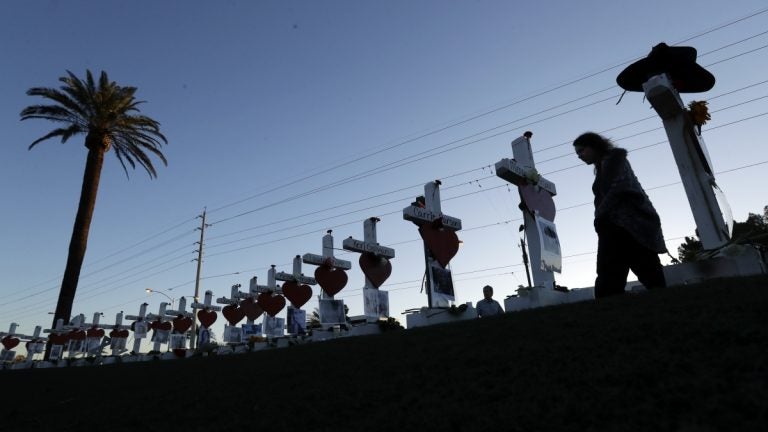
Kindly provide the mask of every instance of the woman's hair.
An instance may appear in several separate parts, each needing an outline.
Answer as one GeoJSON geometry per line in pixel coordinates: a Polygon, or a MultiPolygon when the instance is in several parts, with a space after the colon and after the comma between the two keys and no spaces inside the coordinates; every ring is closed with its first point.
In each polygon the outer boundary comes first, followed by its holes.
{"type": "Polygon", "coordinates": [[[598,153],[603,154],[615,148],[614,144],[607,138],[593,132],[587,132],[574,139],[573,146],[578,146],[589,147],[597,151],[598,153]]]}

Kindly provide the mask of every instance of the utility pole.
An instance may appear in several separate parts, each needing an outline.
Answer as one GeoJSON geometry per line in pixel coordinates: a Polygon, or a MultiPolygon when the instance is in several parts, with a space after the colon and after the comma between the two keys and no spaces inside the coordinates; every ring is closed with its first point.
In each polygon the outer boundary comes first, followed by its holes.
{"type": "MultiPolygon", "coordinates": [[[[202,262],[205,228],[209,225],[206,225],[206,208],[204,208],[202,215],[198,216],[202,219],[200,228],[195,228],[200,230],[200,239],[198,243],[199,247],[197,251],[198,253],[195,283],[194,300],[193,305],[199,302],[199,291],[200,277],[202,262]]],[[[190,345],[191,349],[196,349],[197,333],[197,307],[193,306],[192,315],[193,313],[192,320],[191,343],[190,345]]]]}

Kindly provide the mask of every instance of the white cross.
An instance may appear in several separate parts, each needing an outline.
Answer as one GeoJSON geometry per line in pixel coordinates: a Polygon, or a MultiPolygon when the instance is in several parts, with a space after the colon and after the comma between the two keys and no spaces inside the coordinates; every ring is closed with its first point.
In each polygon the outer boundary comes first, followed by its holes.
{"type": "MultiPolygon", "coordinates": [[[[112,337],[110,346],[112,351],[112,355],[116,356],[120,354],[125,351],[125,340],[116,340],[112,337]]],[[[126,330],[130,327],[122,324],[123,318],[123,311],[117,313],[115,319],[115,325],[107,325],[104,327],[116,330],[126,330]]],[[[116,339],[122,339],[121,337],[116,339]]]]}
{"type": "MultiPolygon", "coordinates": [[[[322,239],[322,255],[318,255],[309,253],[304,254],[301,262],[318,266],[324,265],[328,265],[340,270],[347,270],[351,269],[351,262],[334,257],[334,240],[332,234],[332,230],[328,230],[322,239]]],[[[332,299],[332,296],[328,296],[325,292],[321,290],[321,298],[327,298],[332,299]]]]}
{"type": "Polygon", "coordinates": [[[230,297],[221,297],[216,299],[216,303],[219,304],[231,305],[239,303],[239,299],[243,297],[245,293],[241,293],[238,289],[242,286],[240,284],[236,284],[231,287],[231,292],[230,297]]]}
{"type": "MultiPolygon", "coordinates": [[[[461,230],[462,226],[460,219],[442,214],[441,210],[440,193],[439,188],[442,183],[438,180],[425,184],[424,206],[411,204],[410,206],[403,209],[403,218],[416,224],[431,223],[440,219],[444,228],[456,231],[461,230]]],[[[452,276],[449,269],[443,269],[441,265],[434,259],[425,242],[424,247],[428,290],[427,291],[429,307],[448,307],[451,301],[455,300],[455,296],[439,291],[435,271],[439,271],[450,280],[451,287],[453,287],[452,276]]]]}
{"type": "Polygon", "coordinates": [[[304,276],[301,270],[302,264],[302,260],[300,256],[296,255],[293,260],[293,272],[291,273],[278,272],[274,275],[276,280],[285,281],[295,281],[299,283],[310,285],[316,285],[317,283],[315,279],[311,277],[304,276]]]}
{"type": "MultiPolygon", "coordinates": [[[[139,315],[129,315],[124,318],[135,321],[139,323],[146,323],[146,311],[148,304],[143,302],[140,307],[139,315]]],[[[134,340],[133,351],[135,354],[139,354],[141,346],[141,341],[145,336],[143,333],[139,338],[134,330],[134,340]]]]}
{"type": "MultiPolygon", "coordinates": [[[[150,321],[160,321],[161,323],[166,321],[165,319],[167,312],[167,307],[170,304],[166,302],[161,302],[159,306],[158,314],[148,314],[146,318],[150,321]]],[[[168,343],[167,338],[163,342],[160,337],[156,337],[153,343],[153,351],[160,352],[161,344],[168,343]]],[[[159,330],[155,329],[153,331],[156,335],[159,330]]]]}
{"type": "Polygon", "coordinates": [[[194,302],[190,305],[194,308],[207,310],[212,311],[220,311],[221,307],[212,305],[212,299],[213,295],[212,291],[209,290],[205,292],[204,299],[204,303],[194,302]]]}
{"type": "MultiPolygon", "coordinates": [[[[370,253],[387,260],[395,257],[395,251],[391,248],[379,245],[377,238],[376,225],[381,219],[372,216],[364,221],[364,240],[357,240],[350,236],[343,241],[343,249],[354,252],[363,253],[370,253]]],[[[375,320],[382,316],[388,316],[388,293],[382,289],[381,291],[366,277],[363,289],[364,297],[364,310],[366,317],[375,320]],[[386,301],[386,308],[384,310],[382,302],[386,301]]]]}
{"type": "Polygon", "coordinates": [[[181,297],[178,302],[178,309],[174,310],[166,310],[166,316],[172,318],[178,317],[180,315],[184,317],[192,317],[192,313],[186,311],[186,297],[181,297]]]}
{"type": "MultiPolygon", "coordinates": [[[[530,142],[531,133],[527,131],[524,135],[512,141],[513,159],[504,158],[495,164],[495,168],[497,176],[518,186],[530,184],[547,192],[552,196],[556,195],[555,184],[540,176],[536,169],[530,142]]],[[[538,211],[531,209],[529,211],[523,210],[525,233],[528,240],[527,247],[530,257],[533,285],[542,287],[555,288],[554,270],[560,272],[560,266],[547,267],[542,257],[541,242],[541,234],[538,223],[545,223],[554,227],[554,222],[537,221],[539,218],[538,211]]],[[[559,265],[561,258],[558,241],[558,250],[556,256],[552,255],[559,265]]],[[[521,201],[525,202],[521,194],[521,201]]]]}
{"type": "Polygon", "coordinates": [[[442,183],[438,180],[425,184],[425,206],[423,207],[412,205],[403,209],[403,218],[414,223],[432,222],[440,218],[444,227],[457,231],[462,228],[460,219],[445,215],[441,212],[441,207],[439,187],[442,183]]]}
{"type": "Polygon", "coordinates": [[[726,244],[730,240],[732,228],[732,219],[730,208],[715,181],[714,172],[703,140],[686,114],[686,109],[677,91],[666,74],[651,77],[643,86],[646,97],[662,119],[668,138],[697,227],[697,233],[704,249],[715,249],[726,244]]]}

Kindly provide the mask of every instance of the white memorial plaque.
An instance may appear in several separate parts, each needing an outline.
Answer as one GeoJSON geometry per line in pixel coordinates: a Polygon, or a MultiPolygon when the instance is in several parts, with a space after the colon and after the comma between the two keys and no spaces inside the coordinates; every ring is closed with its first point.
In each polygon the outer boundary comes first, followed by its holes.
{"type": "Polygon", "coordinates": [[[433,307],[450,307],[450,302],[455,300],[454,289],[451,274],[451,270],[442,268],[436,260],[430,260],[431,262],[429,267],[431,282],[432,280],[432,291],[431,295],[433,307]]]}
{"type": "Polygon", "coordinates": [[[284,328],[285,320],[282,318],[272,317],[265,313],[263,322],[264,332],[267,337],[274,338],[278,338],[284,336],[284,328]]]}
{"type": "Polygon", "coordinates": [[[70,340],[68,346],[69,356],[73,355],[78,354],[85,352],[86,346],[86,342],[83,338],[83,340],[70,340]]]}
{"type": "Polygon", "coordinates": [[[321,325],[333,325],[346,323],[343,300],[325,299],[319,299],[319,312],[321,325]]]}
{"type": "Polygon", "coordinates": [[[148,324],[145,322],[135,322],[134,329],[134,339],[138,339],[145,338],[147,337],[148,329],[148,324]]]}
{"type": "Polygon", "coordinates": [[[110,349],[115,350],[125,350],[126,348],[127,339],[125,338],[112,338],[110,342],[110,349]]]}
{"type": "Polygon", "coordinates": [[[0,362],[13,362],[15,359],[16,351],[12,350],[2,350],[2,352],[0,352],[0,362]]]}
{"type": "Polygon", "coordinates": [[[243,335],[244,337],[257,336],[261,336],[262,332],[262,325],[260,324],[243,324],[242,327],[243,335]]]}
{"type": "Polygon", "coordinates": [[[385,318],[389,316],[388,292],[372,288],[364,288],[364,305],[366,317],[377,318],[385,318]]]}
{"type": "Polygon", "coordinates": [[[557,272],[561,272],[562,264],[561,250],[555,224],[544,218],[540,217],[536,214],[535,219],[539,233],[541,257],[540,269],[544,271],[557,272]]]}
{"type": "Polygon", "coordinates": [[[34,343],[29,343],[27,347],[28,353],[30,355],[43,353],[45,346],[45,344],[41,342],[36,342],[34,343]]]}
{"type": "Polygon", "coordinates": [[[153,342],[163,344],[168,343],[170,334],[170,330],[155,330],[153,333],[151,340],[153,342]]]}
{"type": "Polygon", "coordinates": [[[306,334],[306,311],[296,308],[289,306],[287,309],[287,332],[290,334],[297,335],[306,334]]]}
{"type": "Polygon", "coordinates": [[[241,327],[225,325],[224,336],[224,342],[229,343],[241,343],[243,340],[243,335],[241,327]]]}
{"type": "Polygon", "coordinates": [[[63,352],[63,345],[52,345],[50,351],[49,360],[54,361],[60,360],[62,356],[63,352]]]}
{"type": "Polygon", "coordinates": [[[185,334],[179,333],[175,333],[170,335],[169,340],[169,349],[186,349],[186,341],[187,339],[185,334]]]}

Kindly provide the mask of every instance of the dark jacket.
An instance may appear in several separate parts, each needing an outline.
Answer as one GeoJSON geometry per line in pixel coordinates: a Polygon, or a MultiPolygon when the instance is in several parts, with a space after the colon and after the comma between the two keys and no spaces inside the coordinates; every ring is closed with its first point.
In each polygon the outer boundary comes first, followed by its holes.
{"type": "Polygon", "coordinates": [[[667,251],[664,241],[659,217],[649,198],[638,181],[627,159],[627,150],[620,148],[613,148],[601,161],[596,164],[596,176],[592,188],[595,195],[595,227],[599,234],[601,224],[609,223],[624,228],[639,243],[649,249],[658,253],[663,253],[667,251]]]}

